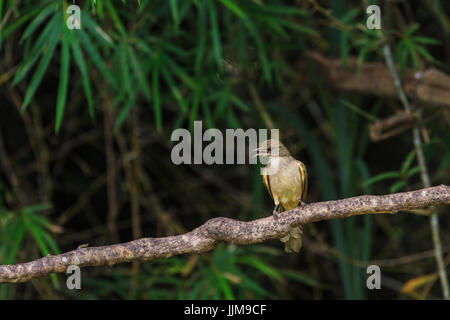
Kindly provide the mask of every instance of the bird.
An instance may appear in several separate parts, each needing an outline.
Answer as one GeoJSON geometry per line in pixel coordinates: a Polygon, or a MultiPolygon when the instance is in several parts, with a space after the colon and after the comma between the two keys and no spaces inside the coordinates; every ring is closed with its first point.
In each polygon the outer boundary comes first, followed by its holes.
{"type": "MultiPolygon", "coordinates": [[[[307,171],[304,163],[292,157],[287,148],[280,142],[274,139],[270,139],[262,142],[256,150],[255,156],[264,156],[268,158],[266,166],[262,170],[262,175],[264,184],[275,205],[273,212],[274,219],[278,219],[280,214],[285,211],[295,208],[300,204],[305,205],[308,186],[308,180],[307,171]]],[[[302,246],[302,226],[292,227],[289,233],[280,239],[285,245],[284,250],[287,252],[299,252],[302,246]]]]}

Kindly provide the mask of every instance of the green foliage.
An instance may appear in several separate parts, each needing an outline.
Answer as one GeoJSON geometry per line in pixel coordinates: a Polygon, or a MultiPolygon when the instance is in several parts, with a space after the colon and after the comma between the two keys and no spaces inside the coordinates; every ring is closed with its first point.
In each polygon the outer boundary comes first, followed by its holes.
{"type": "MultiPolygon", "coordinates": [[[[23,245],[23,241],[28,237],[32,238],[37,245],[42,255],[57,254],[61,253],[51,234],[51,225],[49,221],[40,214],[52,208],[47,204],[39,204],[25,207],[18,212],[8,211],[0,206],[0,264],[14,264],[18,254],[23,245]]],[[[51,276],[55,288],[59,288],[58,280],[53,273],[51,276]]],[[[7,294],[4,292],[0,292],[0,294],[7,294]]]]}
{"type": "Polygon", "coordinates": [[[411,168],[412,163],[416,156],[416,150],[412,150],[408,155],[402,164],[400,169],[397,171],[390,171],[381,173],[369,179],[364,182],[364,186],[369,186],[375,183],[390,179],[394,180],[391,185],[390,190],[391,193],[395,193],[400,191],[406,186],[410,185],[409,180],[420,173],[420,169],[417,165],[411,168]]]}
{"type": "Polygon", "coordinates": [[[425,45],[439,45],[441,41],[428,37],[424,37],[416,36],[412,35],[420,28],[418,24],[412,26],[402,34],[402,37],[397,46],[397,59],[400,63],[402,72],[403,72],[406,65],[408,65],[408,60],[410,57],[412,67],[416,70],[419,66],[419,56],[422,56],[425,60],[435,64],[439,64],[437,60],[426,50],[425,45]]]}
{"type": "MultiPolygon", "coordinates": [[[[22,107],[26,108],[32,100],[53,57],[56,47],[60,44],[62,54],[55,123],[56,133],[60,129],[66,104],[70,61],[74,61],[79,68],[90,116],[94,117],[94,110],[91,83],[87,70],[91,64],[96,67],[114,90],[119,88],[119,95],[114,104],[120,108],[116,128],[122,124],[135,100],[141,92],[153,106],[156,129],[161,130],[163,125],[162,98],[166,96],[160,91],[168,86],[183,115],[189,110],[190,123],[198,116],[202,105],[203,116],[211,115],[210,104],[220,104],[226,113],[231,113],[232,106],[243,107],[243,103],[234,94],[214,95],[224,84],[215,80],[222,71],[223,56],[240,45],[240,64],[244,65],[249,56],[250,47],[243,46],[243,41],[251,41],[256,47],[258,63],[262,68],[264,80],[271,84],[273,73],[280,72],[273,63],[269,61],[262,37],[280,37],[286,41],[302,35],[317,36],[316,32],[309,27],[292,21],[294,17],[308,17],[305,11],[274,3],[263,4],[246,2],[239,6],[231,1],[169,1],[143,1],[140,5],[137,27],[132,31],[127,31],[123,22],[133,7],[107,1],[100,1],[91,9],[106,10],[115,28],[107,33],[100,26],[105,20],[99,11],[100,23],[95,22],[88,13],[89,5],[83,9],[81,17],[83,30],[68,30],[62,19],[66,14],[67,3],[46,1],[39,10],[31,11],[27,19],[31,21],[23,34],[21,41],[37,40],[30,51],[26,53],[12,84],[21,83],[41,55],[40,61],[30,81],[22,107]],[[178,28],[189,13],[198,16],[198,35],[189,35],[178,28]],[[149,12],[153,12],[152,21],[157,23],[168,15],[172,17],[174,26],[159,33],[152,32],[153,24],[145,21],[149,12]],[[225,9],[227,18],[221,29],[230,31],[235,24],[243,26],[240,38],[228,32],[220,33],[217,11],[225,9]],[[111,61],[111,69],[104,62],[106,57],[111,61]],[[212,46],[212,54],[205,52],[208,46],[212,46]],[[151,86],[147,80],[151,78],[151,86]]],[[[231,117],[228,124],[232,124],[235,120],[231,117]]]]}

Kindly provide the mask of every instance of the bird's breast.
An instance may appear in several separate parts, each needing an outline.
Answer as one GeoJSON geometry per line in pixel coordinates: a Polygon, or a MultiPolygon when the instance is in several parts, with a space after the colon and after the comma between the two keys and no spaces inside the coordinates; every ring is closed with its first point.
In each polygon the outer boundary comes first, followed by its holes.
{"type": "Polygon", "coordinates": [[[277,170],[273,170],[273,174],[269,176],[270,187],[276,204],[280,202],[286,211],[296,207],[302,194],[302,184],[300,171],[294,160],[293,161],[285,160],[279,158],[268,164],[274,169],[273,165],[278,165],[277,170]]]}

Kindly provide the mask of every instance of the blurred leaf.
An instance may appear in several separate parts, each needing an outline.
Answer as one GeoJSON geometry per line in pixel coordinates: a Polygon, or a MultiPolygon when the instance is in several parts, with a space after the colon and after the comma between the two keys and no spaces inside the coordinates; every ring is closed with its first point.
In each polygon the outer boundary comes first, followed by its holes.
{"type": "Polygon", "coordinates": [[[402,173],[406,173],[408,170],[412,162],[415,158],[416,153],[416,149],[413,149],[408,155],[402,165],[401,170],[402,173]]]}
{"type": "Polygon", "coordinates": [[[282,274],[288,278],[311,287],[314,287],[326,290],[331,290],[331,287],[316,280],[311,278],[309,275],[301,273],[301,272],[289,270],[281,270],[282,274]]]}
{"type": "Polygon", "coordinates": [[[94,65],[98,68],[103,75],[104,78],[115,88],[117,88],[117,84],[115,80],[115,78],[110,72],[103,62],[102,58],[95,47],[92,43],[88,36],[83,32],[78,32],[80,33],[76,33],[81,41],[84,49],[87,51],[89,58],[93,60],[94,65]]]}
{"type": "Polygon", "coordinates": [[[218,283],[218,285],[222,292],[226,300],[234,300],[234,296],[231,288],[228,283],[228,282],[224,276],[219,272],[213,268],[216,279],[218,283]]]}
{"type": "Polygon", "coordinates": [[[150,91],[148,83],[145,75],[142,71],[143,69],[141,64],[137,58],[133,49],[131,46],[128,46],[129,55],[131,63],[132,68],[138,79],[141,87],[147,100],[150,101],[151,97],[150,96],[150,91]]]}
{"type": "Polygon", "coordinates": [[[178,29],[179,22],[178,5],[178,0],[170,0],[170,4],[171,12],[174,23],[175,29],[178,29]]]}
{"type": "Polygon", "coordinates": [[[66,104],[67,90],[69,78],[69,61],[70,57],[69,46],[69,32],[66,27],[63,27],[64,31],[63,32],[62,44],[61,55],[61,60],[60,75],[58,91],[57,98],[56,111],[55,132],[57,133],[59,132],[66,104]]]}
{"type": "Polygon", "coordinates": [[[177,102],[183,112],[186,112],[188,107],[187,106],[186,102],[185,102],[181,93],[179,89],[176,85],[172,77],[165,67],[161,63],[161,73],[173,96],[177,102]]]}
{"type": "Polygon", "coordinates": [[[228,0],[219,0],[223,5],[233,12],[242,19],[244,20],[248,20],[248,18],[245,12],[241,10],[239,6],[233,2],[228,0]]]}
{"type": "Polygon", "coordinates": [[[390,191],[390,193],[395,193],[399,191],[406,185],[405,181],[399,181],[395,183],[391,186],[390,191]]]}
{"type": "Polygon", "coordinates": [[[213,46],[214,54],[217,64],[218,65],[220,70],[222,63],[222,56],[221,49],[220,36],[215,5],[215,2],[211,1],[207,1],[210,16],[211,26],[211,34],[213,41],[213,46]]]}
{"type": "MultiPolygon", "coordinates": [[[[55,27],[49,35],[46,44],[42,57],[31,80],[26,92],[22,107],[24,109],[28,106],[35,93],[50,62],[52,57],[59,40],[61,33],[61,28],[55,27]]],[[[61,16],[57,19],[60,21],[61,16]]]]}
{"type": "Polygon", "coordinates": [[[56,11],[57,7],[53,5],[49,5],[45,8],[40,10],[40,11],[33,20],[28,26],[23,33],[22,38],[21,36],[20,42],[23,42],[23,40],[29,37],[43,22],[47,17],[56,11]]]}
{"type": "Polygon", "coordinates": [[[421,299],[425,299],[421,295],[416,292],[416,290],[431,282],[436,280],[438,277],[437,273],[433,273],[431,274],[425,275],[414,278],[409,280],[401,287],[400,291],[403,293],[409,294],[415,297],[421,299]]]}
{"type": "Polygon", "coordinates": [[[377,182],[388,179],[397,178],[401,178],[400,173],[392,171],[388,171],[390,172],[385,172],[371,178],[367,180],[363,183],[363,186],[368,186],[377,182]]]}
{"type": "Polygon", "coordinates": [[[127,95],[129,98],[131,95],[132,89],[130,73],[129,71],[128,56],[126,39],[122,39],[119,50],[119,56],[120,62],[119,67],[121,79],[121,85],[119,95],[119,100],[124,99],[123,95],[127,95]]]}
{"type": "Polygon", "coordinates": [[[85,92],[88,105],[89,114],[93,120],[95,111],[94,108],[93,99],[88,70],[81,51],[79,44],[79,39],[72,36],[70,43],[74,59],[80,70],[81,74],[81,79],[83,87],[85,92]]]}
{"type": "Polygon", "coordinates": [[[152,77],[153,93],[153,106],[155,118],[156,127],[157,131],[161,131],[162,129],[162,114],[160,100],[159,78],[159,68],[160,60],[158,55],[154,61],[152,77]]]}
{"type": "Polygon", "coordinates": [[[105,6],[107,10],[110,14],[110,16],[112,20],[114,25],[120,33],[122,36],[126,36],[126,32],[124,27],[115,8],[114,4],[110,1],[105,1],[105,6]]]}
{"type": "Polygon", "coordinates": [[[270,278],[277,281],[281,280],[281,274],[274,268],[273,268],[266,264],[262,261],[254,257],[250,256],[242,258],[239,259],[239,263],[247,264],[248,265],[253,267],[257,269],[270,278]]]}
{"type": "Polygon", "coordinates": [[[46,47],[48,51],[49,39],[53,39],[54,42],[57,37],[56,31],[58,30],[60,22],[59,15],[55,14],[52,18],[46,25],[35,42],[33,47],[21,63],[19,68],[15,76],[12,84],[13,86],[22,81],[39,57],[41,53],[46,47]]]}

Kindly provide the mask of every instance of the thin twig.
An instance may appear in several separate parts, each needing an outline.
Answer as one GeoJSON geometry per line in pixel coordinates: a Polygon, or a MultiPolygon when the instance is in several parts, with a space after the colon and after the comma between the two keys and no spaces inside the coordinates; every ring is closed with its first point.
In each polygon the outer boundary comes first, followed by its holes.
{"type": "Polygon", "coordinates": [[[114,145],[112,105],[108,93],[105,92],[104,97],[104,124],[105,146],[106,161],[107,183],[108,216],[107,221],[109,236],[112,241],[118,241],[117,223],[118,207],[117,202],[116,179],[116,171],[117,171],[115,158],[114,145]]]}

